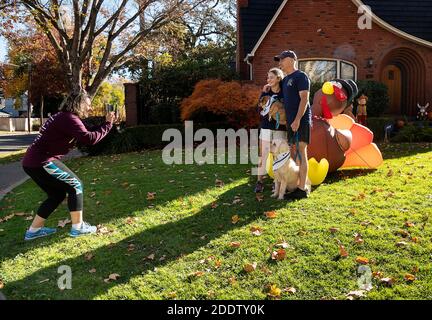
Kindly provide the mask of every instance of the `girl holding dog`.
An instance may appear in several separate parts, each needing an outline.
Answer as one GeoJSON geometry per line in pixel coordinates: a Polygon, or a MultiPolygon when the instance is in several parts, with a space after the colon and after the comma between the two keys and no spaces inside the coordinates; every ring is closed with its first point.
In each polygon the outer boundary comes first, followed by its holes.
{"type": "Polygon", "coordinates": [[[280,124],[278,120],[271,117],[271,109],[275,102],[281,102],[283,95],[281,87],[281,82],[285,76],[280,68],[273,68],[268,72],[267,83],[264,87],[260,97],[258,110],[260,113],[260,155],[257,182],[255,188],[255,193],[262,193],[264,189],[263,180],[266,173],[266,162],[269,155],[271,142],[276,139],[287,139],[287,135],[286,126],[280,124]]]}

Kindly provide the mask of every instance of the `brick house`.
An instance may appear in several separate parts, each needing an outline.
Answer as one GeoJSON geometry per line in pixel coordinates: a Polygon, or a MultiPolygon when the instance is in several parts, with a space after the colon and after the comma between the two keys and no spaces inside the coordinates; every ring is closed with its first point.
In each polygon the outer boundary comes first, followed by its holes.
{"type": "Polygon", "coordinates": [[[389,113],[412,116],[417,113],[417,103],[424,105],[429,102],[432,104],[432,0],[411,1],[375,0],[253,0],[237,0],[238,21],[237,70],[243,80],[251,80],[259,84],[265,83],[268,69],[276,65],[272,57],[286,49],[295,50],[299,58],[299,68],[308,73],[313,81],[325,81],[335,77],[356,80],[373,80],[385,83],[389,87],[390,105],[389,113]],[[359,11],[363,5],[370,6],[372,13],[371,29],[359,29],[358,22],[365,14],[359,11]]]}

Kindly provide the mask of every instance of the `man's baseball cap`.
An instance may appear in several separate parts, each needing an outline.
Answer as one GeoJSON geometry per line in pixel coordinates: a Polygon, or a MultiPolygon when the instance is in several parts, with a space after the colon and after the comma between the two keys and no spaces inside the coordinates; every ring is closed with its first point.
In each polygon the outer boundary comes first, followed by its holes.
{"type": "Polygon", "coordinates": [[[297,56],[295,52],[291,50],[288,50],[284,51],[280,54],[274,57],[275,62],[276,61],[279,61],[285,58],[289,57],[295,60],[297,60],[297,56]]]}

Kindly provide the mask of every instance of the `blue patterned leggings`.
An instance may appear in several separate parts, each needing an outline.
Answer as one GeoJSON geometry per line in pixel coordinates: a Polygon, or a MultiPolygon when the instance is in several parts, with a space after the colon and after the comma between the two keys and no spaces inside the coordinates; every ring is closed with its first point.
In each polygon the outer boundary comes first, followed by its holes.
{"type": "Polygon", "coordinates": [[[80,179],[65,165],[61,162],[56,160],[48,163],[42,167],[31,168],[29,167],[23,167],[24,170],[33,180],[49,197],[42,203],[37,212],[38,216],[47,219],[63,201],[68,195],[68,207],[70,211],[81,211],[83,208],[83,185],[80,179]]]}

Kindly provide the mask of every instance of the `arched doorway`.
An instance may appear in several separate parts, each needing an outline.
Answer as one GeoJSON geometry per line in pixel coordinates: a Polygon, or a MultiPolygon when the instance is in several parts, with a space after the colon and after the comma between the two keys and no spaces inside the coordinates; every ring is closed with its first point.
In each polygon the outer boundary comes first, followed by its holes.
{"type": "Polygon", "coordinates": [[[424,62],[421,56],[413,50],[409,48],[397,48],[388,53],[384,58],[381,64],[381,81],[387,85],[389,89],[390,103],[389,113],[402,115],[413,116],[417,115],[417,103],[424,103],[426,96],[426,70],[424,62]]]}

